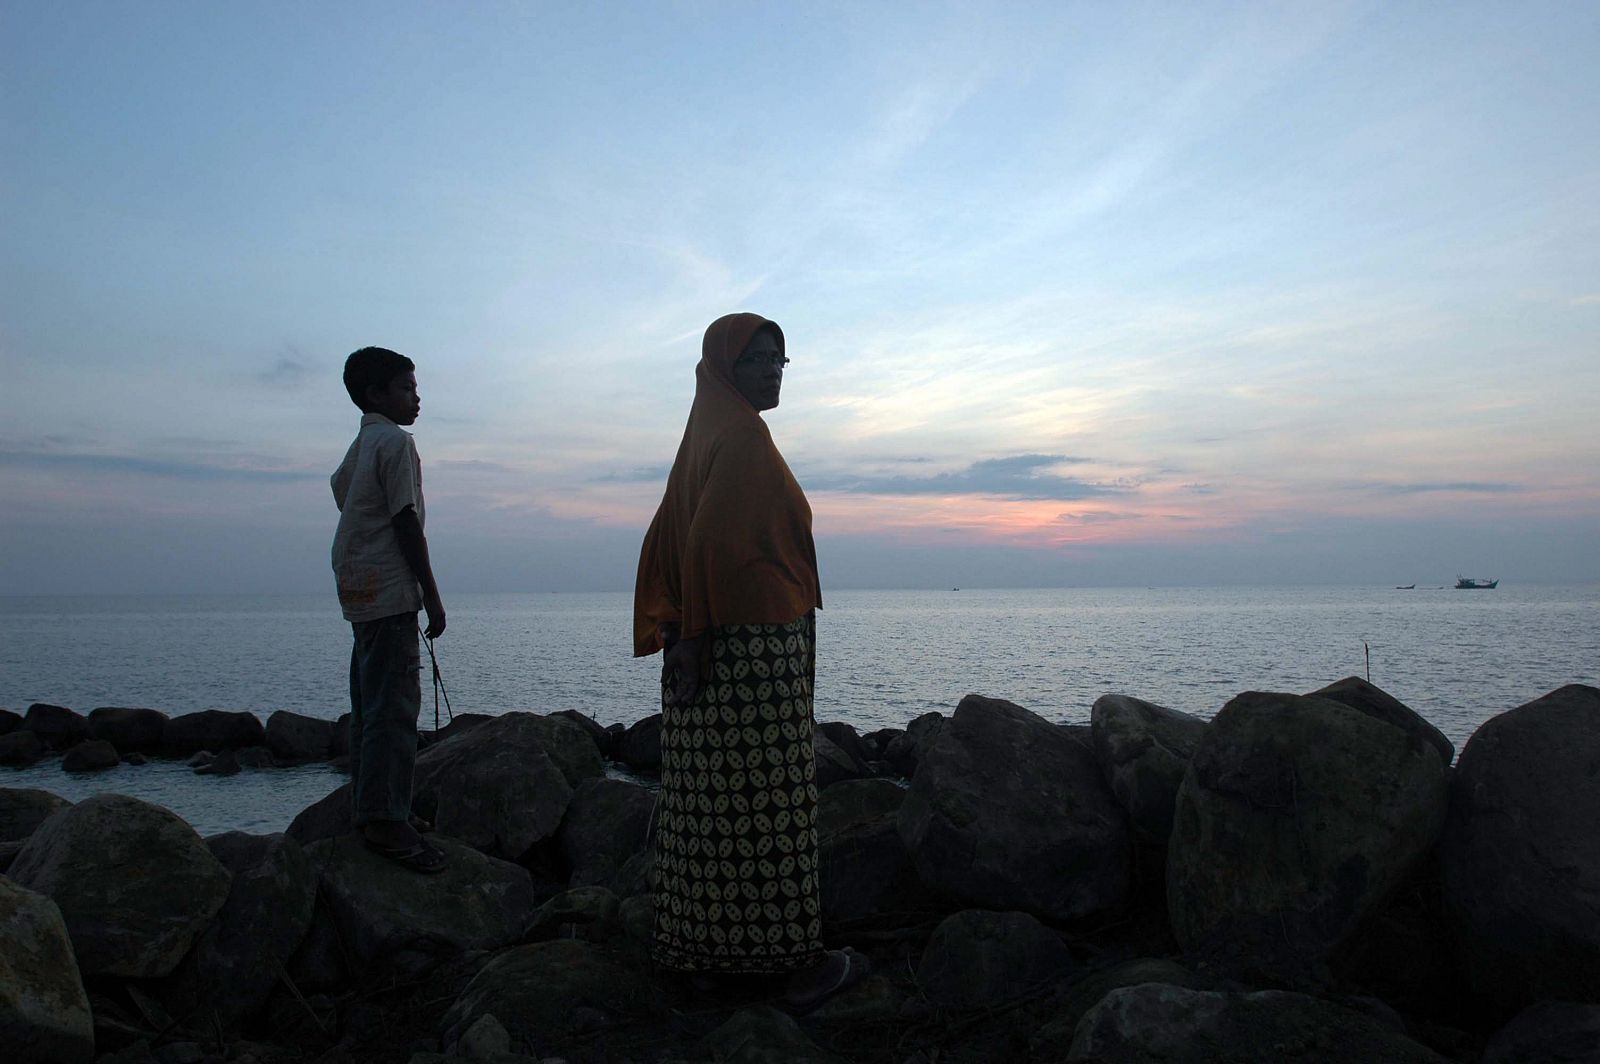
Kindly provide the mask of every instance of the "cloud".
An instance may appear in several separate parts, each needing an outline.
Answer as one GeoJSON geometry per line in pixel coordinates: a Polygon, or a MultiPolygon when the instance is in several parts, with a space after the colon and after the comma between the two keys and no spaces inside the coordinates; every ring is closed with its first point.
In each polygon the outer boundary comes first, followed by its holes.
{"type": "Polygon", "coordinates": [[[988,495],[1027,501],[1069,501],[1127,493],[1128,489],[1045,472],[1049,467],[1085,462],[1089,459],[1062,455],[1025,454],[979,461],[962,470],[925,476],[807,476],[805,482],[810,490],[880,495],[988,495]]]}
{"type": "Polygon", "coordinates": [[[146,458],[135,456],[80,453],[43,453],[0,451],[0,466],[46,469],[70,469],[124,475],[131,474],[200,482],[244,481],[259,482],[285,482],[323,480],[325,474],[304,471],[218,466],[199,463],[146,458]]]}
{"type": "Polygon", "coordinates": [[[1518,492],[1524,490],[1520,485],[1501,482],[1485,482],[1463,481],[1461,482],[1435,482],[1362,484],[1357,487],[1374,489],[1384,493],[1404,495],[1443,492],[1489,494],[1502,494],[1518,492]]]}
{"type": "Polygon", "coordinates": [[[640,467],[601,475],[593,479],[592,483],[650,483],[665,482],[669,475],[671,467],[666,465],[640,467]]]}
{"type": "Polygon", "coordinates": [[[274,389],[288,391],[297,390],[310,381],[313,376],[313,371],[309,365],[298,357],[298,352],[294,352],[290,355],[280,355],[270,366],[253,374],[253,378],[261,385],[274,389]]]}

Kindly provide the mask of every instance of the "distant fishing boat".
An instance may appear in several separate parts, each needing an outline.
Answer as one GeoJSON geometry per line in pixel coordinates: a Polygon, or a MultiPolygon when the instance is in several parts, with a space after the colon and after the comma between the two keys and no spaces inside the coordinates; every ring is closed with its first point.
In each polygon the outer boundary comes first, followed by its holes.
{"type": "Polygon", "coordinates": [[[1495,589],[1499,579],[1483,580],[1458,576],[1455,589],[1495,589]]]}
{"type": "Polygon", "coordinates": [[[1395,589],[1400,590],[1412,590],[1416,588],[1416,585],[1414,583],[1409,585],[1397,585],[1395,589]]]}

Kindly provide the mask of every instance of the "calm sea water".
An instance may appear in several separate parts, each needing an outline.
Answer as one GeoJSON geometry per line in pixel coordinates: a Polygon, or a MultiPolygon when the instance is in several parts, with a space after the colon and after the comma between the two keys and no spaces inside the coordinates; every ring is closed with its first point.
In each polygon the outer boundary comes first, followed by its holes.
{"type": "MultiPolygon", "coordinates": [[[[1086,721],[1094,699],[1114,690],[1209,718],[1236,692],[1253,689],[1308,691],[1346,675],[1367,675],[1369,650],[1371,680],[1432,721],[1460,747],[1482,721],[1567,683],[1600,683],[1600,584],[1575,587],[1505,585],[1493,591],[1330,587],[1093,589],[832,592],[819,618],[818,719],[848,721],[862,730],[899,725],[928,710],[950,711],[968,691],[1006,698],[1056,721],[1086,721]]],[[[55,702],[85,713],[98,706],[150,706],[173,714],[212,708],[252,710],[263,718],[280,708],[332,719],[345,710],[350,631],[327,596],[184,597],[0,597],[0,705],[20,711],[33,701],[55,702]]],[[[631,659],[628,593],[460,595],[449,598],[449,632],[436,644],[444,683],[456,712],[580,709],[603,723],[630,722],[657,710],[658,659],[631,659]]],[[[42,787],[75,799],[106,789],[136,794],[172,807],[202,830],[280,830],[300,808],[337,786],[341,777],[322,767],[242,773],[232,778],[195,777],[184,766],[158,763],[74,778],[51,762],[21,770],[0,770],[0,786],[42,787]]],[[[424,722],[432,723],[432,699],[425,696],[424,722]]]]}

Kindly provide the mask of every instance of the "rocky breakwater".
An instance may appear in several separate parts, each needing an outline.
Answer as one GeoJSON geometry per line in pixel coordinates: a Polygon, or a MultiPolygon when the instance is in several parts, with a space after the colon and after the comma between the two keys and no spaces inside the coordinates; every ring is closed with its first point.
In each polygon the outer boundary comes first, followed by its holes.
{"type": "Polygon", "coordinates": [[[19,849],[0,890],[0,1037],[15,1060],[180,1064],[293,1061],[895,1061],[1543,1061],[1591,1059],[1600,1022],[1600,880],[1600,690],[1569,686],[1492,719],[1455,755],[1439,733],[1388,694],[1353,678],[1307,694],[1243,692],[1207,720],[1121,694],[1098,699],[1088,725],[1055,723],[1009,701],[972,695],[944,715],[864,736],[837,722],[820,728],[822,878],[827,940],[871,955],[875,974],[804,1017],[782,1011],[780,987],[756,978],[708,993],[651,966],[651,788],[606,772],[606,758],[648,772],[655,722],[608,730],[574,712],[457,719],[420,753],[414,811],[434,820],[451,867],[435,878],[413,875],[366,851],[347,831],[349,797],[342,789],[306,810],[285,835],[198,837],[171,813],[129,798],[103,796],[72,806],[38,792],[0,791],[0,835],[19,849]]]}

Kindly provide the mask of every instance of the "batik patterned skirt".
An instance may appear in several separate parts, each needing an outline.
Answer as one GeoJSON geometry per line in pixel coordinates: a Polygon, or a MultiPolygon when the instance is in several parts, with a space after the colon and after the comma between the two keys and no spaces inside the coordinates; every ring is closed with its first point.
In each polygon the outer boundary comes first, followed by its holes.
{"type": "Polygon", "coordinates": [[[663,697],[661,786],[656,851],[654,959],[663,966],[681,971],[723,973],[787,973],[823,959],[818,871],[817,792],[813,743],[814,615],[783,625],[738,625],[712,628],[710,665],[702,692],[693,706],[681,707],[663,697]]]}

